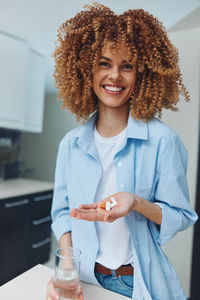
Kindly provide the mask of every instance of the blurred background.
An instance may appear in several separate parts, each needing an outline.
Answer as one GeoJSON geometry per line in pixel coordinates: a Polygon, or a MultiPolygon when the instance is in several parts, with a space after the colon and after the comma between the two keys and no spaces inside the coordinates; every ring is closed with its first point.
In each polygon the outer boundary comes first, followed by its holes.
{"type": "MultiPolygon", "coordinates": [[[[57,243],[50,230],[50,211],[53,188],[54,172],[59,141],[70,130],[79,125],[71,113],[62,109],[62,103],[57,98],[57,90],[54,86],[53,74],[54,62],[52,57],[57,36],[57,28],[66,20],[82,9],[84,4],[92,4],[94,1],[68,0],[34,0],[0,0],[0,200],[0,237],[1,241],[0,262],[5,267],[0,272],[0,285],[11,279],[8,274],[8,263],[13,277],[39,262],[53,267],[55,250],[57,243]],[[15,255],[8,250],[15,241],[19,244],[15,255]],[[9,253],[13,257],[9,262],[4,262],[9,253]]],[[[164,25],[172,42],[179,50],[181,70],[183,74],[183,80],[189,92],[191,99],[191,103],[185,103],[182,97],[179,106],[179,112],[164,112],[162,120],[170,125],[180,136],[188,151],[189,156],[188,171],[187,175],[192,206],[199,211],[199,136],[200,64],[200,0],[150,0],[121,0],[110,1],[102,0],[101,3],[109,7],[119,14],[129,9],[142,8],[157,17],[164,25]]],[[[164,250],[175,267],[186,294],[193,300],[200,299],[200,290],[197,279],[200,275],[200,237],[199,222],[196,226],[180,233],[165,246],[164,250]]]]}

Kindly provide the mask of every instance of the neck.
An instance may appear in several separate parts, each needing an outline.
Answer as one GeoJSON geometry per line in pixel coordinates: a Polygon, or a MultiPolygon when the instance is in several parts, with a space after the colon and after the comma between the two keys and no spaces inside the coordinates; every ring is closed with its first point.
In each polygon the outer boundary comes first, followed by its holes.
{"type": "Polygon", "coordinates": [[[96,126],[97,130],[101,136],[106,137],[110,137],[114,136],[118,134],[124,129],[126,128],[128,120],[128,116],[129,112],[127,106],[126,108],[118,110],[109,109],[103,110],[105,109],[99,109],[98,112],[98,117],[96,122],[96,126]]]}

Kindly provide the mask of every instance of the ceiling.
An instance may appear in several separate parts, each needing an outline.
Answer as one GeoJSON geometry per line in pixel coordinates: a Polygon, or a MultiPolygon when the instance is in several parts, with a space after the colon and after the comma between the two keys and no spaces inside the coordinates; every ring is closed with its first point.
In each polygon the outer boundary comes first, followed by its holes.
{"type": "MultiPolygon", "coordinates": [[[[57,92],[53,85],[53,80],[52,76],[53,70],[53,59],[51,56],[54,50],[57,32],[57,28],[67,19],[75,15],[78,11],[82,10],[84,4],[91,4],[94,2],[90,0],[29,0],[0,0],[0,31],[15,35],[21,38],[29,41],[32,48],[44,54],[46,61],[46,93],[51,94],[55,94],[57,92]]],[[[167,30],[169,30],[178,24],[178,29],[180,30],[182,22],[188,15],[196,13],[199,18],[200,20],[200,13],[199,9],[200,5],[200,0],[146,0],[102,0],[97,2],[99,2],[109,7],[118,14],[130,9],[141,8],[152,13],[162,21],[167,30]]]]}

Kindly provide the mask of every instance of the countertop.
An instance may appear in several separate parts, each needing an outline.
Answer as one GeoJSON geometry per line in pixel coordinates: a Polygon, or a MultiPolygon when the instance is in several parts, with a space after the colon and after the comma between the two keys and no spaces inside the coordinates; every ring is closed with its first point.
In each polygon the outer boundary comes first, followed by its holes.
{"type": "MultiPolygon", "coordinates": [[[[5,300],[46,300],[46,290],[47,284],[49,280],[54,274],[54,270],[45,266],[39,264],[12,280],[0,287],[0,299],[5,300]]],[[[120,295],[97,286],[93,285],[84,282],[80,282],[83,289],[84,299],[87,300],[127,300],[131,298],[120,295]]]]}
{"type": "Polygon", "coordinates": [[[17,178],[15,179],[11,179],[0,181],[0,200],[18,196],[20,196],[35,193],[48,191],[53,190],[53,186],[54,186],[52,182],[41,181],[37,180],[33,180],[21,178],[17,178]]]}

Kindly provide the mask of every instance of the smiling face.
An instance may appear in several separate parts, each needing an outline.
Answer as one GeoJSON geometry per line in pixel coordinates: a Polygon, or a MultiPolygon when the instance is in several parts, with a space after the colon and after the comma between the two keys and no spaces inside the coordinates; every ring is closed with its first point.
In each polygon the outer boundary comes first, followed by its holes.
{"type": "Polygon", "coordinates": [[[134,90],[136,79],[136,72],[135,65],[127,60],[128,54],[128,50],[126,46],[121,46],[119,50],[118,49],[114,55],[108,46],[102,54],[99,64],[96,69],[93,75],[93,88],[94,92],[98,98],[98,107],[106,107],[116,109],[120,108],[123,106],[129,106],[128,101],[134,90]]]}

